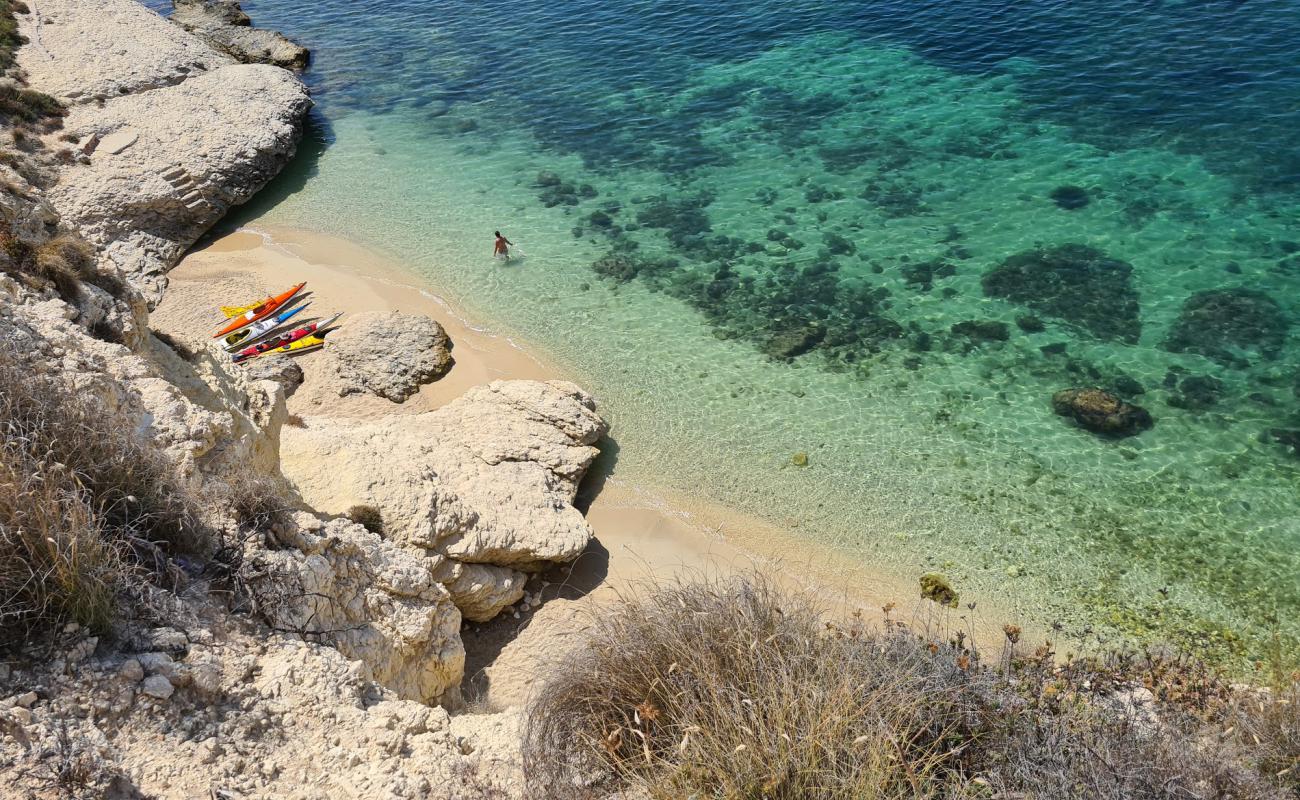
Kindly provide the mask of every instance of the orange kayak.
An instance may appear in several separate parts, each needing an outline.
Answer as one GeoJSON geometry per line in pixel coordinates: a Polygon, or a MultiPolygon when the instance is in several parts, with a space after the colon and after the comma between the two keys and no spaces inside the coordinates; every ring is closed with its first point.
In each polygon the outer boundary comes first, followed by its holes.
{"type": "Polygon", "coordinates": [[[270,297],[234,317],[220,330],[212,338],[219,338],[260,320],[268,316],[284,305],[306,286],[306,282],[298,284],[282,294],[270,297]]]}

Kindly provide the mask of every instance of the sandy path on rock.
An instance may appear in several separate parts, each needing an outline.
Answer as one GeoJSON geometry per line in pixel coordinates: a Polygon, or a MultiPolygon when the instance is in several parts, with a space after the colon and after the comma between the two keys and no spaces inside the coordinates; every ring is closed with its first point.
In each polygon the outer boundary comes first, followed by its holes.
{"type": "MultiPolygon", "coordinates": [[[[717,505],[620,482],[616,474],[603,478],[596,490],[585,486],[578,503],[590,499],[586,514],[598,538],[573,567],[555,571],[543,594],[549,602],[532,611],[508,612],[489,623],[465,625],[467,695],[488,698],[495,706],[520,703],[539,669],[565,651],[565,643],[581,634],[583,616],[618,593],[678,576],[720,576],[757,568],[800,590],[814,591],[828,607],[840,611],[861,609],[868,620],[883,620],[882,605],[898,603],[895,619],[929,613],[931,604],[918,601],[917,576],[894,575],[863,564],[772,524],[717,505]]],[[[443,325],[453,342],[454,366],[448,374],[400,404],[365,393],[339,398],[337,385],[316,355],[299,358],[306,379],[287,405],[310,426],[311,417],[364,417],[430,411],[460,396],[470,387],[499,379],[565,379],[565,372],[530,343],[515,342],[471,322],[456,307],[419,283],[420,279],[349,241],[301,230],[262,228],[232,232],[202,241],[169,274],[169,288],[151,318],[151,327],[187,345],[202,345],[221,320],[218,306],[256,300],[306,279],[312,306],[302,317],[346,313],[393,310],[430,316],[443,325]]],[[[968,621],[955,611],[946,624],[972,629],[977,642],[996,651],[1002,640],[1001,625],[1019,615],[991,608],[983,598],[981,611],[968,621]]],[[[281,460],[286,476],[310,468],[314,455],[282,443],[281,460]]],[[[320,508],[325,513],[340,513],[344,508],[320,508]]]]}

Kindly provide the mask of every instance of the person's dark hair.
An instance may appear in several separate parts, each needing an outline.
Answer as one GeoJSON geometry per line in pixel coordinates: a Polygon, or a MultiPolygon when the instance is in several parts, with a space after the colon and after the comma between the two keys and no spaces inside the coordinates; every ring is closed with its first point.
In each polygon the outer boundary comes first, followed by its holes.
{"type": "Polygon", "coordinates": [[[500,231],[494,231],[494,235],[498,237],[502,236],[501,235],[500,231]]]}

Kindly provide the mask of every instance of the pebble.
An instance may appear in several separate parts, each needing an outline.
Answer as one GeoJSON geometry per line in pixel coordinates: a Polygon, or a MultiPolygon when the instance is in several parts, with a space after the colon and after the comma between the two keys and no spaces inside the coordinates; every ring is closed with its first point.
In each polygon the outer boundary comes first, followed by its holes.
{"type": "Polygon", "coordinates": [[[140,662],[136,659],[128,659],[119,667],[119,675],[124,679],[131,682],[138,682],[144,678],[144,669],[140,662]]]}
{"type": "Polygon", "coordinates": [[[29,709],[22,707],[17,707],[9,710],[9,715],[23,725],[27,725],[31,724],[33,717],[32,713],[29,709]]]}
{"type": "Polygon", "coordinates": [[[174,692],[174,688],[170,681],[165,677],[161,675],[152,675],[144,680],[141,687],[143,693],[158,699],[168,699],[174,692]]]}
{"type": "Polygon", "coordinates": [[[24,708],[29,708],[37,702],[38,696],[35,691],[30,691],[17,696],[14,701],[17,706],[24,708]]]}

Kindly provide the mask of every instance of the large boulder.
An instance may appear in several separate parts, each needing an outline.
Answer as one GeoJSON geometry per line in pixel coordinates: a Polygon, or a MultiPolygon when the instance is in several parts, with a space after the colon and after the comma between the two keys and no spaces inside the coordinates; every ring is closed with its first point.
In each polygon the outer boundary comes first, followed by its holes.
{"type": "Polygon", "coordinates": [[[516,574],[575,559],[586,548],[593,531],[572,503],[581,479],[598,453],[595,443],[608,429],[595,411],[595,401],[578,387],[566,382],[499,381],[469,390],[464,396],[433,412],[367,421],[314,419],[309,427],[282,429],[282,467],[307,504],[335,514],[359,504],[373,506],[382,514],[386,538],[431,555],[465,564],[492,565],[506,570],[442,571],[440,575],[469,617],[483,618],[518,599],[522,584],[516,574]]]}
{"type": "Polygon", "coordinates": [[[379,508],[388,538],[466,562],[525,568],[574,559],[586,546],[592,531],[573,503],[579,482],[598,453],[594,444],[608,429],[595,411],[595,401],[574,384],[557,381],[499,381],[472,389],[445,407],[423,414],[380,418],[374,421],[314,419],[310,428],[283,430],[284,471],[310,505],[335,514],[359,504],[379,508]]]}
{"type": "Polygon", "coordinates": [[[420,386],[442,377],[452,367],[451,342],[441,325],[428,317],[394,312],[380,313],[360,313],[330,336],[327,351],[339,377],[341,395],[368,392],[399,403],[417,392],[420,386]]]}
{"type": "Polygon", "coordinates": [[[1143,408],[1123,401],[1114,395],[1097,388],[1074,388],[1060,391],[1053,395],[1052,401],[1053,409],[1058,415],[1071,417],[1078,425],[1092,432],[1112,436],[1129,436],[1137,434],[1152,427],[1154,422],[1150,414],[1143,408]]]}
{"type": "Polygon", "coordinates": [[[34,87],[70,103],[64,133],[79,141],[90,162],[68,164],[46,197],[63,218],[103,252],[141,290],[152,307],[165,287],[165,273],[193,242],[233,206],[244,203],[293,157],[311,101],[304,85],[289,72],[271,66],[238,64],[131,0],[42,0],[39,14],[20,15],[31,44],[20,49],[19,60],[34,87]]]}
{"type": "Polygon", "coordinates": [[[251,27],[251,21],[236,0],[173,0],[174,9],[171,20],[218,50],[243,63],[264,63],[287,69],[304,70],[309,63],[309,51],[278,32],[251,27]]]}
{"type": "Polygon", "coordinates": [[[1058,246],[1031,250],[1013,255],[982,277],[984,294],[1023,304],[1036,311],[1074,324],[1097,338],[1136,343],[1141,332],[1138,297],[1132,282],[1131,264],[1110,257],[1094,248],[1079,244],[1064,244],[1058,246]]]}
{"type": "Polygon", "coordinates": [[[1279,303],[1264,292],[1245,288],[1234,288],[1198,292],[1188,298],[1163,345],[1165,349],[1175,352],[1198,353],[1227,366],[1247,366],[1252,358],[1275,359],[1286,340],[1289,322],[1279,303]]]}

